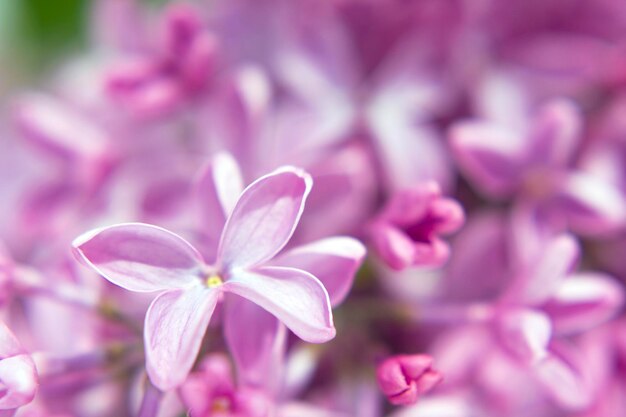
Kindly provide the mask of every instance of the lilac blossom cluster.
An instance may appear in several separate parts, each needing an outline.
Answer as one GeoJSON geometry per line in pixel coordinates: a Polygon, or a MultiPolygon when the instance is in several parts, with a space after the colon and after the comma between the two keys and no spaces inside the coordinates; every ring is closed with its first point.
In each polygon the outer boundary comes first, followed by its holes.
{"type": "Polygon", "coordinates": [[[135,0],[92,1],[89,48],[66,62],[35,89],[17,92],[6,101],[0,157],[0,416],[35,417],[620,417],[626,416],[626,316],[623,310],[626,275],[626,40],[626,3],[622,0],[329,0],[266,0],[178,1],[152,7],[135,0]]]}

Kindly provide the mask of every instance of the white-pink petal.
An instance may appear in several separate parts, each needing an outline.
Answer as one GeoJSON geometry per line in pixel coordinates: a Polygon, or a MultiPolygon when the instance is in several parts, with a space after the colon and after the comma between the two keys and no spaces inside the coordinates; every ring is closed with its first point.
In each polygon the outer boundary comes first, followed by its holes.
{"type": "Polygon", "coordinates": [[[511,296],[522,302],[534,305],[537,305],[547,300],[557,289],[563,281],[574,269],[578,261],[580,253],[580,249],[578,243],[574,237],[568,234],[564,234],[551,239],[544,248],[541,258],[537,260],[535,265],[530,265],[528,273],[522,280],[520,287],[516,287],[511,296]]]}
{"type": "Polygon", "coordinates": [[[172,290],[162,293],[153,301],[148,310],[145,318],[144,339],[146,355],[146,370],[153,384],[164,391],[174,388],[184,382],[192,367],[199,352],[202,340],[220,295],[220,291],[199,285],[183,290],[172,290]]]}
{"type": "Polygon", "coordinates": [[[243,189],[243,182],[240,170],[234,158],[229,153],[221,152],[213,156],[210,161],[202,171],[197,182],[197,192],[203,226],[206,230],[201,231],[212,237],[217,241],[225,224],[226,220],[232,211],[243,189]]]}
{"type": "Polygon", "coordinates": [[[592,399],[593,387],[589,386],[587,374],[584,368],[585,362],[585,358],[578,352],[564,346],[553,346],[546,358],[535,366],[534,371],[535,377],[539,383],[554,400],[563,407],[570,409],[581,409],[589,405],[592,399]]]}
{"type": "Polygon", "coordinates": [[[332,411],[327,409],[310,405],[306,403],[290,402],[280,406],[277,412],[277,417],[348,417],[350,414],[332,411]]]}
{"type": "Polygon", "coordinates": [[[624,292],[621,285],[613,278],[607,275],[599,273],[581,273],[573,276],[562,283],[543,309],[550,315],[556,330],[561,333],[581,332],[590,329],[603,323],[618,313],[624,303],[624,292]]]}
{"type": "Polygon", "coordinates": [[[228,270],[243,267],[252,267],[260,264],[270,259],[283,248],[292,235],[303,211],[305,201],[312,187],[312,180],[310,175],[298,169],[290,167],[284,167],[258,179],[245,189],[227,221],[222,235],[218,252],[218,264],[228,270]]]}
{"type": "Polygon", "coordinates": [[[272,264],[279,266],[290,267],[306,271],[310,273],[321,281],[329,295],[331,303],[334,307],[343,301],[351,288],[356,273],[366,254],[366,249],[358,240],[347,237],[331,237],[292,249],[277,258],[272,264]]]}
{"type": "Polygon", "coordinates": [[[251,271],[240,270],[223,285],[223,290],[243,297],[257,304],[275,316],[299,337],[304,340],[313,343],[321,343],[332,339],[336,333],[333,322],[329,296],[321,282],[309,273],[298,269],[281,267],[262,267],[251,271]]]}
{"type": "Polygon", "coordinates": [[[34,397],[38,384],[38,377],[35,365],[30,355],[26,354],[14,335],[4,323],[0,323],[0,416],[3,410],[11,410],[31,402],[34,397]]]}
{"type": "Polygon", "coordinates": [[[563,181],[561,188],[555,197],[557,215],[564,216],[568,221],[572,229],[579,233],[587,235],[600,235],[612,232],[626,226],[626,197],[616,186],[597,176],[581,171],[577,171],[568,175],[563,181]]]}
{"type": "Polygon", "coordinates": [[[4,323],[0,322],[0,358],[5,357],[15,356],[19,354],[23,353],[23,349],[16,338],[10,330],[4,323]]]}
{"type": "Polygon", "coordinates": [[[72,245],[76,256],[112,283],[132,291],[145,292],[184,287],[198,279],[204,265],[201,255],[183,238],[165,229],[152,225],[137,223],[125,223],[93,230],[75,239],[72,245]]]}
{"type": "Polygon", "coordinates": [[[552,333],[552,329],[551,324],[547,316],[541,312],[528,309],[516,309],[504,313],[498,320],[498,333],[501,343],[512,353],[519,359],[527,363],[532,363],[542,359],[547,355],[547,349],[552,333]]]}
{"type": "Polygon", "coordinates": [[[22,354],[0,360],[0,385],[4,391],[0,399],[0,410],[13,409],[26,404],[32,401],[35,395],[38,384],[37,372],[33,361],[29,354],[22,354]]]}
{"type": "Polygon", "coordinates": [[[63,157],[71,157],[94,158],[102,156],[107,148],[109,139],[104,132],[92,123],[85,117],[76,112],[62,102],[40,94],[30,94],[21,98],[16,107],[15,116],[18,126],[25,138],[43,148],[63,157]]]}

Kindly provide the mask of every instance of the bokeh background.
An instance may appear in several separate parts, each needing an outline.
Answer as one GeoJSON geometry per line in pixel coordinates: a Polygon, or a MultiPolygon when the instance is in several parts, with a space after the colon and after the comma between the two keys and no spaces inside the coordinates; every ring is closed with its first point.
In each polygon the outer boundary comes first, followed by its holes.
{"type": "Polygon", "coordinates": [[[231,0],[198,1],[134,0],[0,0],[0,314],[39,371],[24,380],[40,384],[21,397],[16,417],[149,417],[139,404],[160,405],[160,416],[224,417],[624,417],[626,413],[626,321],[624,310],[626,267],[626,6],[625,0],[231,0]],[[220,312],[212,322],[189,380],[181,389],[155,395],[146,376],[142,337],[143,318],[154,294],[140,295],[119,288],[77,262],[69,249],[74,238],[91,229],[120,222],[147,222],[174,230],[208,254],[216,248],[215,221],[198,214],[204,176],[219,151],[230,151],[248,183],[283,164],[301,166],[313,175],[314,187],[298,229],[287,249],[335,235],[350,235],[368,247],[365,260],[347,255],[342,273],[322,268],[333,304],[337,338],[323,345],[308,344],[289,333],[278,365],[262,363],[268,381],[249,381],[224,337],[220,312]],[[250,405],[257,398],[273,412],[250,405]]]}

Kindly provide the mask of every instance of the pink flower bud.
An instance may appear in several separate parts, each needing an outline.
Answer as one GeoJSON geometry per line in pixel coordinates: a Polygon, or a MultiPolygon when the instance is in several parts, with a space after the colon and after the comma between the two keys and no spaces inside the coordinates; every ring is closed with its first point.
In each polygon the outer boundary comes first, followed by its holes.
{"type": "Polygon", "coordinates": [[[437,371],[431,368],[433,360],[431,356],[423,354],[417,354],[413,355],[398,355],[387,358],[377,367],[377,377],[378,383],[382,391],[391,403],[395,405],[408,405],[416,403],[419,397],[432,389],[442,381],[442,375],[437,371]]]}
{"type": "Polygon", "coordinates": [[[371,242],[376,252],[386,265],[396,270],[401,270],[414,266],[439,266],[448,260],[450,252],[449,244],[440,237],[457,231],[461,227],[464,221],[464,211],[460,204],[455,200],[443,197],[438,184],[432,181],[420,184],[410,189],[400,191],[393,195],[381,213],[372,223],[369,231],[371,242]]]}

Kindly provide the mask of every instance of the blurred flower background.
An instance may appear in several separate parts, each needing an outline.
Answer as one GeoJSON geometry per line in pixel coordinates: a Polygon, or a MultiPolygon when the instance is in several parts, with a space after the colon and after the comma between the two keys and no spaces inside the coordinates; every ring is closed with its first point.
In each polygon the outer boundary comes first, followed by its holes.
{"type": "Polygon", "coordinates": [[[25,0],[0,2],[0,416],[37,417],[184,417],[622,417],[626,415],[626,319],[624,315],[626,228],[626,3],[622,0],[179,0],[25,0]]]}

